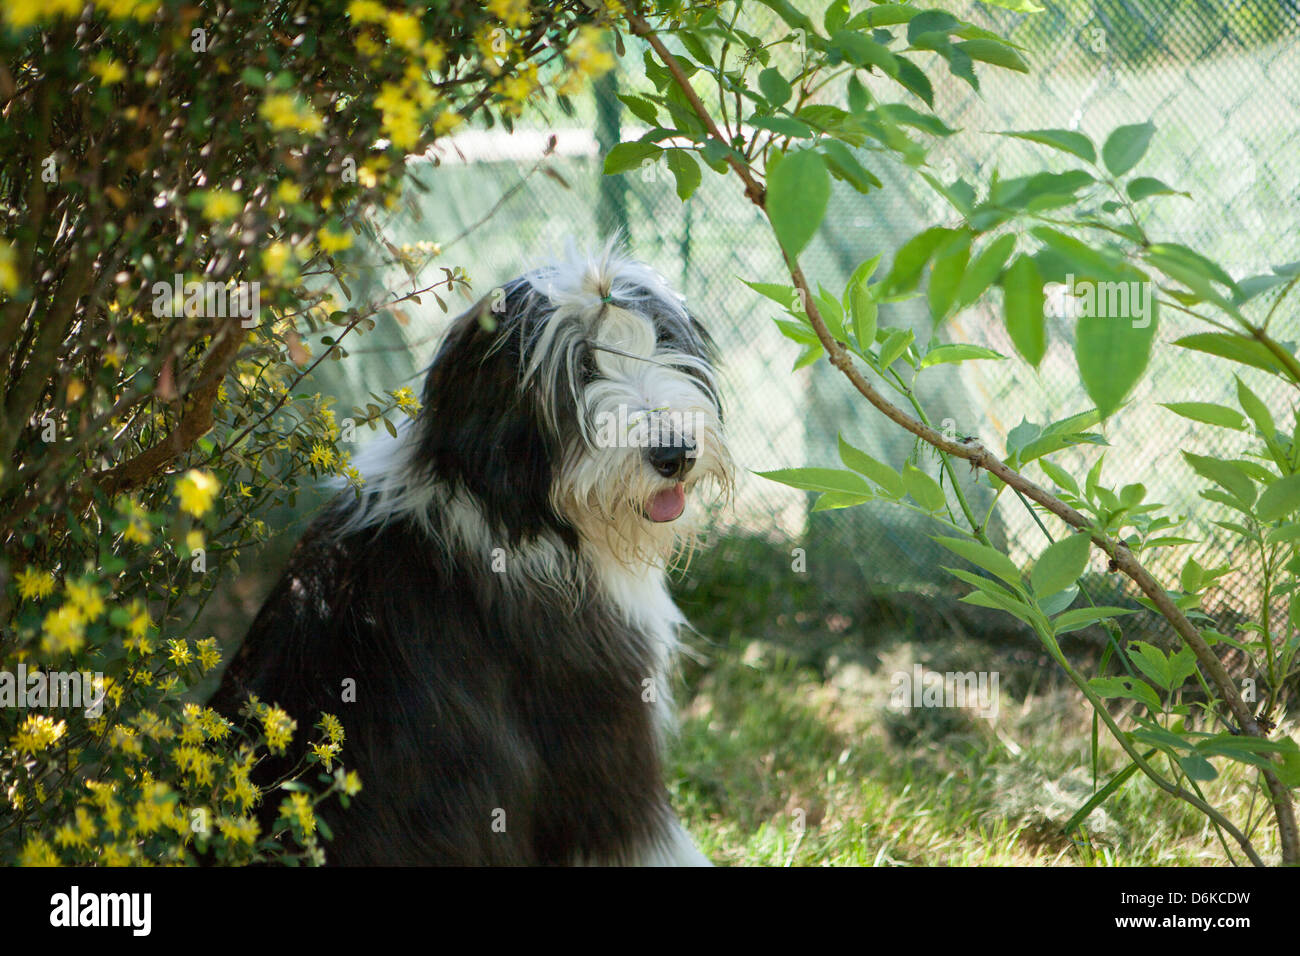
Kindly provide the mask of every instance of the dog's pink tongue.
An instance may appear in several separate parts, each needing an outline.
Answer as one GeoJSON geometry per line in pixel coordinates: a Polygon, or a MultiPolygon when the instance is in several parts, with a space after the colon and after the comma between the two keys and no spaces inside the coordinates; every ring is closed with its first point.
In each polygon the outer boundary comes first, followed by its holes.
{"type": "Polygon", "coordinates": [[[674,520],[683,513],[685,506],[685,498],[684,485],[679,482],[672,487],[658,493],[651,499],[648,509],[648,517],[655,522],[666,522],[674,520]]]}

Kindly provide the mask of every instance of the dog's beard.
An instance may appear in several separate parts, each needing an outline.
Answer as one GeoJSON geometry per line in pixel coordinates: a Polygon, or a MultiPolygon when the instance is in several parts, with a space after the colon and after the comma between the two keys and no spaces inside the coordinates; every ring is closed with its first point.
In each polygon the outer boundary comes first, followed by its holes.
{"type": "MultiPolygon", "coordinates": [[[[678,411],[663,410],[625,412],[619,423],[630,418],[634,423],[656,419],[664,424],[660,440],[667,434],[691,447],[693,466],[683,477],[663,477],[652,468],[637,433],[616,447],[601,446],[590,433],[572,440],[552,489],[552,507],[572,525],[583,541],[597,552],[597,560],[609,559],[624,565],[644,564],[667,567],[690,553],[707,517],[707,505],[730,494],[732,486],[732,465],[714,408],[703,403],[678,411]]],[[[614,408],[604,408],[613,417],[620,413],[614,408]]]]}

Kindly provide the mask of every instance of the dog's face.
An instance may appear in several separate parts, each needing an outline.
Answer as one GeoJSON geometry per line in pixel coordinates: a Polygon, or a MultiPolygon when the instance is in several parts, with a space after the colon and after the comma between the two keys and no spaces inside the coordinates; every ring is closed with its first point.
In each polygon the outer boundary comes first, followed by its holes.
{"type": "Polygon", "coordinates": [[[724,437],[711,340],[656,272],[606,253],[601,256],[538,271],[495,291],[454,323],[427,379],[418,459],[429,462],[437,476],[476,495],[488,520],[514,542],[551,529],[571,541],[578,539],[622,563],[664,560],[698,529],[703,493],[727,493],[732,483],[732,464],[724,437]]]}

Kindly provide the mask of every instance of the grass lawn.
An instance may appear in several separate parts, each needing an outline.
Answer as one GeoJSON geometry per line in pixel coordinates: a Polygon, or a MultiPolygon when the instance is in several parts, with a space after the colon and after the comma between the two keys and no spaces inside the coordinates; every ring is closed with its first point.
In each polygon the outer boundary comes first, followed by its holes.
{"type": "MultiPolygon", "coordinates": [[[[679,585],[678,599],[700,633],[690,635],[679,700],[681,724],[668,767],[674,805],[704,852],[719,865],[1226,865],[1229,860],[1213,829],[1191,808],[1166,796],[1138,774],[1088,819],[1082,835],[1066,838],[1062,826],[1093,792],[1090,715],[1083,699],[1012,619],[954,602],[952,596],[866,595],[846,603],[842,584],[831,589],[781,576],[788,550],[752,541],[724,543],[717,555],[698,557],[679,585]],[[992,719],[962,709],[890,708],[892,674],[910,671],[916,661],[936,671],[990,670],[1000,674],[999,708],[992,719]],[[829,593],[842,595],[831,608],[829,593]]],[[[1249,797],[1233,791],[1245,769],[1219,761],[1220,777],[1204,786],[1206,797],[1236,822],[1244,818],[1249,797]]],[[[1126,761],[1102,727],[1101,785],[1126,761]]],[[[1092,651],[1082,636],[1073,649],[1085,663],[1092,651]]],[[[1264,844],[1265,859],[1276,858],[1276,847],[1264,844]]]]}

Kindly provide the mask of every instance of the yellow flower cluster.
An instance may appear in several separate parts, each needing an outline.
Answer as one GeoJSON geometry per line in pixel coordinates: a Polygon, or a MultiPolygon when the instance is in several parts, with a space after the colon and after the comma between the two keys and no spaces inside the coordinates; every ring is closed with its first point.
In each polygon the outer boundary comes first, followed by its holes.
{"type": "Polygon", "coordinates": [[[352,236],[346,231],[335,232],[323,227],[318,231],[317,237],[320,247],[325,253],[330,254],[350,248],[352,244],[352,236]]]}
{"type": "Polygon", "coordinates": [[[17,752],[33,755],[50,747],[61,739],[67,728],[66,721],[56,721],[47,715],[29,715],[18,728],[10,743],[17,752]]]}
{"type": "Polygon", "coordinates": [[[190,470],[178,481],[175,494],[179,499],[182,510],[196,517],[200,517],[210,509],[220,486],[215,477],[209,472],[198,470],[190,470]]]}
{"type": "Polygon", "coordinates": [[[488,0],[487,8],[490,13],[509,27],[519,28],[526,27],[531,21],[531,15],[528,0],[488,0]]]}
{"type": "Polygon", "coordinates": [[[55,588],[55,580],[52,574],[29,566],[15,575],[15,579],[19,589],[19,595],[24,600],[40,599],[49,596],[55,588]]]}
{"type": "Polygon", "coordinates": [[[296,792],[291,794],[289,798],[282,803],[279,814],[292,822],[296,822],[305,834],[312,834],[315,830],[316,824],[314,812],[309,796],[301,792],[296,792]]]}
{"type": "Polygon", "coordinates": [[[402,387],[390,393],[399,408],[413,418],[422,409],[422,404],[416,397],[410,388],[402,387]]]}
{"type": "Polygon", "coordinates": [[[337,455],[334,449],[320,442],[315,442],[309,456],[310,463],[319,470],[326,470],[332,468],[337,460],[337,455]]]}
{"type": "Polygon", "coordinates": [[[9,25],[16,29],[24,29],[42,19],[51,19],[61,16],[74,16],[80,13],[84,5],[84,0],[8,0],[3,8],[4,18],[9,25]]]}
{"type": "Polygon", "coordinates": [[[275,130],[295,130],[308,135],[316,135],[322,131],[324,124],[322,119],[312,106],[287,93],[273,93],[268,95],[261,105],[259,112],[263,119],[275,130]]]}
{"type": "Polygon", "coordinates": [[[218,189],[206,191],[202,197],[202,206],[205,217],[213,221],[228,221],[238,214],[243,208],[243,204],[238,194],[232,191],[218,189]]]}
{"type": "Polygon", "coordinates": [[[90,67],[91,72],[100,78],[101,82],[106,86],[118,83],[125,77],[127,72],[125,66],[119,61],[107,55],[101,55],[91,62],[90,67]]]}
{"type": "Polygon", "coordinates": [[[293,733],[296,728],[296,722],[283,710],[275,706],[267,706],[261,717],[268,748],[273,754],[283,754],[291,741],[293,733]]]}
{"type": "Polygon", "coordinates": [[[123,532],[123,537],[125,541],[141,544],[149,544],[152,539],[152,532],[148,522],[148,514],[143,505],[133,498],[127,498],[119,506],[120,512],[128,519],[128,523],[123,532]]]}
{"type": "Polygon", "coordinates": [[[12,243],[0,238],[0,293],[11,294],[19,287],[19,277],[16,265],[16,255],[12,243]]]}

